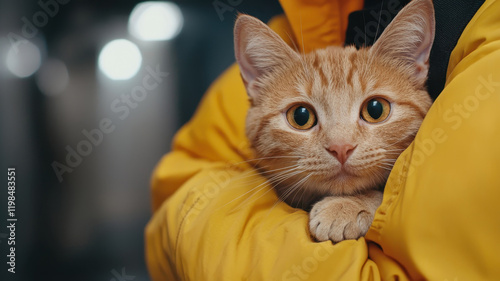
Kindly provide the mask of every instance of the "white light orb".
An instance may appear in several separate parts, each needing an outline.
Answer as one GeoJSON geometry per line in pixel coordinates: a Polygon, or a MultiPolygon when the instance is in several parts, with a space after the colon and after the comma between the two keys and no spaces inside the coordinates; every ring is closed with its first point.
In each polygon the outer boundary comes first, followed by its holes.
{"type": "Polygon", "coordinates": [[[41,56],[40,49],[35,45],[26,39],[25,41],[19,42],[14,45],[12,45],[7,54],[6,60],[6,64],[7,68],[11,73],[20,78],[28,77],[35,73],[39,68],[41,64],[41,56]]]}
{"type": "Polygon", "coordinates": [[[127,80],[136,75],[140,68],[142,63],[142,57],[141,53],[135,44],[125,39],[117,39],[106,44],[101,51],[98,58],[98,67],[106,76],[113,80],[127,80]]]}
{"type": "Polygon", "coordinates": [[[180,8],[175,4],[171,2],[143,2],[136,5],[130,15],[128,25],[129,32],[135,37],[141,40],[148,41],[156,41],[169,40],[178,35],[183,25],[183,17],[180,8]]]}

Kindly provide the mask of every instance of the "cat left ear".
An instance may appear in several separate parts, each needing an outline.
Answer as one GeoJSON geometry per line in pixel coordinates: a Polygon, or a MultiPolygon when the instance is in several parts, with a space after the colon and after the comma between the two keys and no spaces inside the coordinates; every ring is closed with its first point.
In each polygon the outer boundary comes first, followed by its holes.
{"type": "Polygon", "coordinates": [[[435,29],[434,8],[431,0],[413,0],[402,9],[384,31],[380,37],[372,47],[371,50],[376,56],[384,56],[390,59],[395,59],[406,67],[411,74],[416,85],[423,88],[427,79],[429,64],[429,56],[434,39],[435,29]]]}
{"type": "Polygon", "coordinates": [[[298,54],[291,49],[281,38],[281,37],[272,30],[266,25],[256,18],[246,15],[239,15],[234,28],[234,46],[236,59],[239,65],[242,78],[247,89],[248,94],[252,97],[255,93],[250,89],[253,83],[257,78],[269,73],[275,69],[280,67],[297,59],[300,59],[298,54]]]}

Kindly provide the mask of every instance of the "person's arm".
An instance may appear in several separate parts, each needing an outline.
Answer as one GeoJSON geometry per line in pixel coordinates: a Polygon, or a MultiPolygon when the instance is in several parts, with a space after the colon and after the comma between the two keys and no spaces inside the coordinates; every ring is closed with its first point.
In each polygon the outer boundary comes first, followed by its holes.
{"type": "Polygon", "coordinates": [[[307,213],[282,203],[275,205],[277,196],[267,187],[259,191],[252,189],[265,181],[248,167],[237,169],[226,163],[251,159],[244,136],[244,122],[247,106],[245,92],[236,66],[231,67],[211,88],[191,122],[177,135],[173,151],[162,160],[155,172],[153,180],[154,214],[146,229],[146,255],[148,267],[153,280],[394,280],[493,280],[500,276],[496,255],[500,252],[499,244],[493,239],[500,234],[500,210],[496,201],[500,194],[500,177],[497,173],[500,166],[500,70],[497,66],[500,61],[500,21],[496,11],[500,10],[500,2],[487,1],[478,12],[465,31],[450,59],[448,84],[429,112],[414,143],[398,160],[387,184],[384,199],[366,240],[346,241],[334,245],[330,242],[316,243],[310,239],[307,213]]]}
{"type": "Polygon", "coordinates": [[[379,209],[367,238],[377,243],[383,250],[377,247],[371,248],[370,258],[374,260],[385,278],[392,276],[391,268],[395,262],[386,263],[387,260],[395,260],[399,266],[405,270],[413,280],[498,280],[500,276],[499,256],[500,250],[500,205],[497,201],[500,197],[500,20],[500,1],[486,1],[463,32],[450,58],[446,86],[429,111],[413,144],[400,157],[393,170],[386,186],[383,204],[379,209]]]}

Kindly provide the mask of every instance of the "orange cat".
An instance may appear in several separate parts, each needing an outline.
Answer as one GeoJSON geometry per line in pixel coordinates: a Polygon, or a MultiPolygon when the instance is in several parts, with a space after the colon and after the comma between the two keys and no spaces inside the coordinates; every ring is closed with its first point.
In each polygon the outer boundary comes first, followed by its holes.
{"type": "Polygon", "coordinates": [[[333,46],[306,54],[297,53],[267,26],[257,19],[246,15],[239,16],[235,25],[235,53],[251,104],[248,114],[246,128],[247,136],[257,157],[262,158],[256,168],[272,183],[281,199],[291,205],[309,210],[311,206],[309,227],[312,235],[319,241],[331,240],[336,242],[348,239],[356,239],[365,235],[382,200],[382,189],[393,165],[399,155],[412,141],[431,103],[425,86],[428,70],[428,58],[434,38],[434,12],[431,0],[414,0],[400,11],[373,46],[357,50],[352,45],[344,48],[333,46]]]}

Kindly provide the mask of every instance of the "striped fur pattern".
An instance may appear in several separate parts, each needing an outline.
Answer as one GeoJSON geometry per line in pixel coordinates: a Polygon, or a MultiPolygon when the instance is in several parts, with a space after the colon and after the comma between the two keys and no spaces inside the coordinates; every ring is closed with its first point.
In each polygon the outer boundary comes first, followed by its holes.
{"type": "Polygon", "coordinates": [[[311,233],[317,239],[339,241],[346,239],[355,239],[365,234],[381,201],[381,190],[397,157],[412,141],[431,103],[425,87],[428,68],[428,59],[434,36],[434,21],[432,3],[428,0],[415,0],[406,6],[386,29],[374,46],[357,50],[354,46],[342,47],[332,46],[303,55],[289,47],[271,29],[255,18],[240,14],[235,27],[235,53],[251,104],[247,117],[246,130],[247,136],[258,159],[256,166],[271,182],[282,200],[293,206],[308,210],[316,202],[311,212],[311,233]],[[389,117],[381,123],[368,123],[359,116],[364,103],[374,97],[380,97],[390,102],[391,107],[389,117]],[[313,109],[318,123],[309,130],[299,130],[291,127],[286,117],[287,111],[296,104],[304,104],[313,109]],[[328,147],[338,143],[348,143],[356,147],[343,165],[328,151],[328,147]]]}

